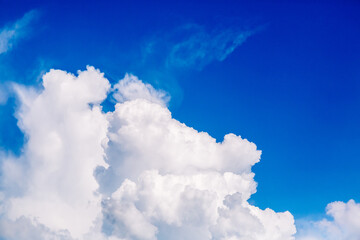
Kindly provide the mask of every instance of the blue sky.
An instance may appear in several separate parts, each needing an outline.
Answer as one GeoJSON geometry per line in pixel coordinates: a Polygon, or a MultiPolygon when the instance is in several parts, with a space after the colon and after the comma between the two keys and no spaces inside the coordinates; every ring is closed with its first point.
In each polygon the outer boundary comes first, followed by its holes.
{"type": "MultiPolygon", "coordinates": [[[[119,2],[105,2],[89,1],[85,2],[39,1],[35,3],[1,0],[0,5],[0,29],[12,28],[17,21],[21,34],[13,37],[12,47],[0,54],[0,132],[0,150],[20,155],[25,139],[17,124],[14,115],[17,104],[10,87],[11,82],[40,87],[42,74],[53,68],[74,72],[89,65],[99,68],[113,85],[127,73],[132,73],[156,88],[163,89],[171,95],[169,107],[174,118],[199,131],[206,131],[220,142],[226,133],[233,133],[254,142],[262,152],[261,162],[252,168],[259,188],[249,201],[261,208],[270,207],[276,211],[289,210],[295,218],[322,217],[327,204],[334,201],[360,200],[359,179],[360,160],[357,154],[360,144],[360,14],[360,3],[356,1],[262,1],[251,3],[247,1],[185,1],[174,3],[167,1],[143,2],[139,1],[119,2]]],[[[103,105],[106,111],[114,107],[109,98],[103,105]]]]}

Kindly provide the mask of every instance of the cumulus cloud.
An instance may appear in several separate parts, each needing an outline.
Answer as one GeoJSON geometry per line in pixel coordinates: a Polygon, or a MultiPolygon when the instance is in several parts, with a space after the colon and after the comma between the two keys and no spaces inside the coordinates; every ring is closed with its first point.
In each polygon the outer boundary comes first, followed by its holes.
{"type": "Polygon", "coordinates": [[[17,85],[16,89],[22,105],[17,113],[20,127],[26,135],[28,140],[21,159],[3,161],[3,177],[7,183],[7,187],[12,186],[19,188],[20,192],[8,199],[8,209],[6,213],[10,220],[15,221],[22,216],[38,222],[55,231],[66,230],[70,232],[72,236],[79,238],[87,232],[101,212],[100,202],[102,197],[95,194],[98,184],[92,176],[94,167],[106,165],[103,158],[104,152],[102,141],[106,138],[107,122],[98,105],[89,108],[89,103],[98,104],[105,98],[110,85],[101,73],[90,67],[86,71],[78,73],[78,77],[58,70],[52,70],[44,76],[43,81],[44,90],[40,93],[17,85]]]}
{"type": "Polygon", "coordinates": [[[4,27],[0,30],[0,54],[2,54],[8,51],[16,44],[18,40],[25,37],[27,32],[28,32],[28,28],[32,21],[38,16],[38,12],[34,10],[28,12],[21,18],[14,23],[4,27]]]}
{"type": "Polygon", "coordinates": [[[121,103],[132,100],[139,99],[145,99],[152,102],[165,106],[164,105],[168,103],[171,97],[164,91],[160,90],[155,90],[150,84],[146,84],[141,81],[135,76],[130,74],[126,74],[124,78],[113,86],[114,91],[113,95],[117,102],[121,103]]]}
{"type": "Polygon", "coordinates": [[[112,88],[102,73],[91,66],[84,71],[79,71],[77,76],[60,70],[52,70],[43,76],[43,89],[33,89],[17,85],[15,87],[21,105],[17,112],[19,126],[27,138],[27,142],[20,157],[3,156],[1,163],[1,186],[0,238],[11,239],[25,239],[25,235],[33,239],[83,239],[110,240],[153,239],[176,239],[291,240],[296,231],[293,216],[288,212],[278,213],[270,209],[261,210],[247,201],[256,191],[256,184],[251,167],[260,160],[261,153],[254,143],[233,134],[227,134],[222,142],[218,142],[207,133],[197,131],[174,119],[166,107],[167,95],[142,82],[134,76],[127,75],[112,88]],[[118,102],[113,112],[103,113],[100,104],[112,90],[118,102]],[[26,229],[21,236],[19,228],[26,229]]]}
{"type": "Polygon", "coordinates": [[[360,204],[355,202],[354,200],[349,200],[347,203],[343,202],[333,202],[327,205],[326,212],[330,219],[323,219],[319,221],[300,221],[298,240],[335,240],[339,239],[346,240],[356,240],[360,238],[360,204]]]}

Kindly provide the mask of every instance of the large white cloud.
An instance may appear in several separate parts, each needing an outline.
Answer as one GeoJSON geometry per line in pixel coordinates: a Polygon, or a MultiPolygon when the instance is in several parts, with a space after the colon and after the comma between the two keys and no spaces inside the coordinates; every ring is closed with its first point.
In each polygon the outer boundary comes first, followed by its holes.
{"type": "Polygon", "coordinates": [[[233,134],[226,135],[223,142],[219,142],[204,132],[199,132],[172,118],[170,111],[165,107],[168,99],[165,93],[143,83],[135,77],[128,75],[112,88],[101,72],[89,66],[86,71],[79,72],[77,76],[58,70],[52,70],[43,77],[43,90],[35,90],[15,85],[21,105],[17,113],[19,125],[28,139],[20,157],[3,157],[1,181],[2,185],[0,227],[2,236],[6,239],[22,239],[16,226],[25,226],[31,239],[107,239],[111,240],[128,239],[256,239],[281,240],[294,239],[295,229],[293,216],[289,212],[277,213],[270,209],[262,210],[247,203],[250,196],[257,191],[251,167],[259,161],[261,153],[253,143],[233,134]],[[110,91],[115,91],[115,98],[119,100],[113,112],[103,113],[100,104],[110,91]]]}
{"type": "Polygon", "coordinates": [[[85,72],[79,72],[79,77],[57,70],[52,70],[44,76],[43,81],[44,90],[38,93],[33,90],[17,86],[16,89],[21,101],[21,107],[17,113],[19,121],[19,125],[26,135],[28,139],[23,156],[15,161],[4,161],[3,166],[3,174],[8,188],[21,184],[19,192],[9,199],[9,207],[6,213],[10,219],[14,221],[23,216],[36,221],[53,230],[67,230],[75,237],[80,237],[87,232],[101,212],[101,196],[95,193],[99,185],[92,176],[94,168],[100,165],[105,166],[103,142],[106,138],[108,121],[98,106],[89,107],[90,103],[100,103],[105,97],[110,85],[101,73],[90,67],[85,72]]]}

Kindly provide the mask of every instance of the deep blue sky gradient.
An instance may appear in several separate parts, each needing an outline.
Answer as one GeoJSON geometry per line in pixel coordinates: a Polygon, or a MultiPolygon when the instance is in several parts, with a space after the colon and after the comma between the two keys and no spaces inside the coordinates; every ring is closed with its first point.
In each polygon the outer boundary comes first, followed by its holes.
{"type": "MultiPolygon", "coordinates": [[[[53,1],[25,2],[0,0],[0,28],[20,18],[28,11],[37,9],[39,16],[31,25],[30,34],[5,54],[0,55],[0,82],[5,85],[11,81],[34,86],[40,86],[39,75],[53,67],[74,72],[90,64],[103,71],[110,81],[115,82],[129,72],[150,83],[169,92],[173,96],[169,107],[175,118],[200,131],[206,131],[220,142],[226,133],[232,132],[252,141],[263,151],[262,161],[253,168],[259,185],[258,192],[250,199],[261,208],[269,207],[277,211],[289,210],[296,217],[322,214],[327,203],[338,200],[347,201],[352,198],[360,202],[360,159],[358,154],[360,143],[360,1],[261,1],[254,3],[243,1],[183,1],[175,3],[168,1],[135,1],[103,2],[93,1],[75,2],[53,1]],[[222,61],[214,61],[202,67],[169,67],[163,62],[168,54],[169,42],[188,37],[180,28],[188,24],[202,27],[207,32],[229,29],[257,31],[222,61]],[[146,47],[153,42],[157,43],[152,54],[146,55],[146,47]]],[[[0,149],[18,154],[24,141],[13,116],[16,101],[11,97],[6,105],[0,106],[0,149]]]]}

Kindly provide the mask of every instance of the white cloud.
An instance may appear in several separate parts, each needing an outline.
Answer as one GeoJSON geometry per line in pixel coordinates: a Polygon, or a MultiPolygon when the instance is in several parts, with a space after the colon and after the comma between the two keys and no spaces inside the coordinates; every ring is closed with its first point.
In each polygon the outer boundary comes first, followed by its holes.
{"type": "Polygon", "coordinates": [[[264,239],[272,240],[279,239],[292,239],[291,237],[294,233],[294,221],[292,216],[289,212],[277,213],[270,209],[260,210],[259,208],[250,205],[242,199],[243,197],[240,192],[239,192],[231,196],[226,196],[226,203],[227,209],[223,209],[220,213],[220,217],[218,218],[216,226],[214,228],[214,239],[237,239],[241,240],[264,239]]]}
{"type": "Polygon", "coordinates": [[[19,39],[24,38],[28,30],[29,24],[35,19],[38,14],[38,12],[34,10],[27,12],[23,17],[12,24],[4,27],[0,30],[0,54],[4,53],[10,50],[13,46],[19,39]]]}
{"type": "Polygon", "coordinates": [[[95,220],[101,213],[100,196],[95,194],[98,184],[92,176],[94,168],[99,165],[105,166],[102,142],[106,138],[107,122],[98,105],[90,107],[89,103],[100,103],[105,97],[110,85],[103,75],[92,67],[88,67],[87,71],[79,72],[79,77],[57,70],[52,70],[43,77],[44,90],[39,93],[17,86],[16,90],[22,104],[18,112],[19,125],[28,138],[21,161],[7,161],[3,162],[4,176],[10,186],[15,186],[21,184],[22,192],[10,198],[7,214],[10,219],[14,221],[22,216],[33,219],[55,231],[66,229],[75,237],[80,237],[89,230],[95,220]]]}
{"type": "Polygon", "coordinates": [[[48,228],[43,225],[24,217],[19,217],[16,221],[12,221],[4,219],[0,219],[0,230],[1,236],[0,234],[1,239],[10,240],[26,240],[30,239],[35,240],[71,240],[71,237],[69,236],[69,232],[65,231],[60,231],[56,232],[52,231],[48,228]]]}
{"type": "Polygon", "coordinates": [[[4,239],[22,239],[17,229],[22,225],[34,239],[92,239],[96,240],[145,239],[218,239],[291,240],[296,231],[293,217],[289,212],[277,213],[270,209],[262,210],[247,203],[250,196],[257,191],[251,167],[259,161],[261,153],[253,143],[233,134],[226,135],[223,142],[219,142],[204,132],[199,132],[172,118],[170,111],[166,107],[166,95],[143,83],[135,77],[128,75],[114,86],[115,96],[119,101],[113,112],[103,113],[100,104],[112,88],[101,72],[89,66],[86,71],[79,72],[77,76],[58,70],[52,70],[43,77],[43,90],[37,90],[15,86],[21,105],[17,113],[19,125],[28,139],[20,158],[3,157],[1,180],[7,186],[2,188],[0,228],[7,230],[0,233],[4,239]]]}
{"type": "Polygon", "coordinates": [[[151,102],[159,104],[164,106],[170,101],[170,96],[165,92],[161,90],[155,90],[150,84],[146,84],[141,81],[135,76],[130,74],[126,74],[124,78],[116,84],[114,86],[114,98],[119,102],[123,102],[138,99],[145,99],[151,102]]]}
{"type": "Polygon", "coordinates": [[[303,221],[302,225],[299,229],[298,240],[335,240],[339,239],[344,240],[356,240],[360,239],[360,204],[355,202],[354,200],[350,200],[346,203],[342,202],[333,202],[327,205],[326,212],[332,219],[323,219],[319,221],[303,221]]]}

